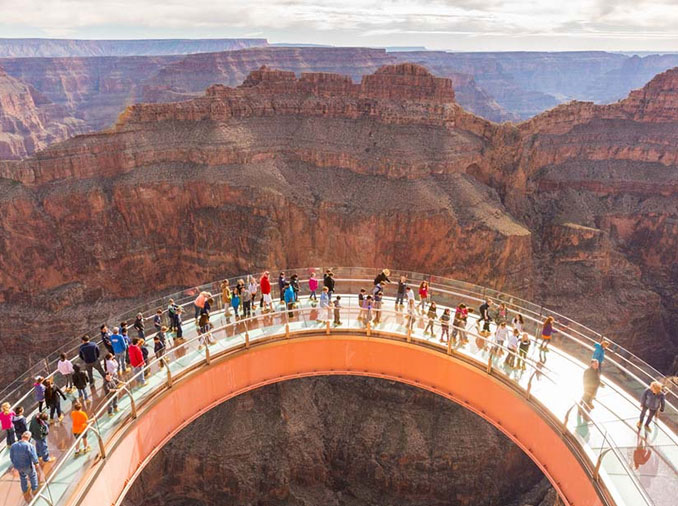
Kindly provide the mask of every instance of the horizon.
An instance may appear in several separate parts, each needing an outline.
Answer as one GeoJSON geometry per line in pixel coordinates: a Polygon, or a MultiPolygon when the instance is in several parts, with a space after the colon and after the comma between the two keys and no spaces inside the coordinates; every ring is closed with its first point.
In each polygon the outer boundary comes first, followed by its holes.
{"type": "Polygon", "coordinates": [[[356,0],[337,3],[320,0],[276,0],[243,6],[232,2],[216,5],[207,0],[119,0],[98,5],[84,0],[0,0],[3,17],[0,21],[0,34],[9,39],[125,40],[265,38],[272,44],[302,45],[315,44],[339,47],[426,47],[428,51],[439,50],[461,52],[503,52],[526,51],[562,52],[589,51],[666,53],[678,51],[678,7],[669,0],[579,0],[556,6],[546,0],[456,0],[411,1],[381,0],[368,8],[356,0]]]}

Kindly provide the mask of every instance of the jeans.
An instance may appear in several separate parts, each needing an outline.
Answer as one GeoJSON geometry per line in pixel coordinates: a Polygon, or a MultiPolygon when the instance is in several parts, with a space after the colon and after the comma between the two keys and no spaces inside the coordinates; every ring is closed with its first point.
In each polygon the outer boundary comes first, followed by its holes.
{"type": "Polygon", "coordinates": [[[80,397],[84,399],[84,400],[88,400],[89,397],[86,389],[78,389],[79,398],[80,397]]]}
{"type": "Polygon", "coordinates": [[[26,493],[28,490],[28,480],[30,480],[30,484],[33,491],[37,491],[38,487],[38,478],[36,470],[34,464],[29,468],[21,469],[17,469],[19,473],[22,492],[26,493]]]}
{"type": "Polygon", "coordinates": [[[36,447],[36,451],[39,458],[42,458],[44,462],[49,461],[49,449],[46,437],[45,439],[34,439],[36,447]]]}
{"type": "Polygon", "coordinates": [[[123,353],[117,353],[116,352],[115,357],[119,365],[119,370],[120,372],[124,371],[127,367],[126,362],[126,356],[125,352],[121,352],[123,353]]]}
{"type": "Polygon", "coordinates": [[[652,420],[655,416],[657,412],[657,409],[649,409],[645,406],[643,406],[641,411],[640,418],[640,423],[642,424],[646,414],[649,410],[649,414],[646,422],[645,423],[646,426],[649,426],[652,420]]]}
{"type": "Polygon", "coordinates": [[[145,380],[143,372],[142,374],[143,366],[139,366],[137,367],[133,367],[133,375],[136,379],[139,385],[145,385],[145,380]]]}
{"type": "Polygon", "coordinates": [[[309,299],[317,300],[316,290],[311,290],[309,295],[309,299]]]}
{"type": "Polygon", "coordinates": [[[112,414],[114,410],[117,410],[118,406],[118,397],[115,393],[113,398],[108,406],[107,410],[108,414],[112,414]]]}
{"type": "Polygon", "coordinates": [[[234,314],[235,318],[238,318],[238,312],[239,306],[232,306],[234,311],[234,314]]]}
{"type": "Polygon", "coordinates": [[[180,322],[178,318],[175,320],[176,326],[176,337],[179,338],[183,338],[183,332],[181,320],[180,322]]]}
{"type": "Polygon", "coordinates": [[[6,434],[7,447],[10,447],[15,441],[16,443],[16,433],[14,427],[9,427],[11,428],[5,430],[6,434]]]}
{"type": "Polygon", "coordinates": [[[199,313],[200,315],[201,308],[195,304],[194,303],[195,315],[195,316],[196,321],[199,317],[199,313]]]}
{"type": "Polygon", "coordinates": [[[60,404],[60,399],[57,398],[57,399],[54,404],[50,406],[50,419],[54,419],[54,417],[55,411],[59,417],[62,415],[62,412],[60,404]]]}
{"type": "Polygon", "coordinates": [[[105,373],[103,369],[99,360],[95,361],[97,362],[91,363],[85,363],[89,379],[90,384],[94,384],[93,367],[97,370],[103,380],[105,377],[105,373]]]}
{"type": "Polygon", "coordinates": [[[246,318],[251,316],[251,301],[243,301],[243,317],[245,317],[246,318]]]}
{"type": "Polygon", "coordinates": [[[395,301],[395,305],[403,305],[404,303],[405,293],[397,293],[396,299],[395,301]]]}

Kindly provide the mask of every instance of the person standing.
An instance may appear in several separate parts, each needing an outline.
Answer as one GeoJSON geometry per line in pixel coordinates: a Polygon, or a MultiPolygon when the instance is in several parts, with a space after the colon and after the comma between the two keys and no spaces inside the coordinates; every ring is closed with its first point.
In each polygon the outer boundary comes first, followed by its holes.
{"type": "MultiPolygon", "coordinates": [[[[383,292],[380,288],[374,295],[373,304],[375,316],[373,323],[376,325],[380,323],[381,315],[381,311],[383,296],[383,292]]],[[[375,285],[378,286],[380,285],[375,285]]]]}
{"type": "Polygon", "coordinates": [[[328,288],[328,294],[329,300],[331,303],[332,296],[335,290],[335,283],[334,274],[331,269],[327,269],[326,273],[324,275],[323,279],[324,287],[328,288]]]}
{"type": "Polygon", "coordinates": [[[271,293],[271,285],[269,275],[269,271],[265,271],[261,278],[259,283],[262,296],[261,309],[262,313],[267,312],[273,309],[271,293]]]}
{"type": "Polygon", "coordinates": [[[115,357],[112,353],[108,353],[105,358],[105,369],[106,373],[111,375],[117,378],[119,370],[119,364],[115,357]]]}
{"type": "Polygon", "coordinates": [[[57,371],[61,374],[64,379],[65,386],[65,390],[69,393],[73,391],[73,381],[72,383],[73,366],[72,362],[66,358],[66,353],[60,353],[60,359],[57,363],[57,371]]]}
{"type": "Polygon", "coordinates": [[[429,307],[427,315],[427,324],[425,328],[424,334],[429,334],[434,335],[434,325],[437,318],[437,310],[435,302],[432,302],[429,307]]]}
{"type": "Polygon", "coordinates": [[[323,321],[323,314],[326,314],[329,318],[329,314],[331,303],[329,296],[329,290],[325,285],[322,290],[319,302],[318,321],[323,321]]]}
{"type": "Polygon", "coordinates": [[[477,324],[479,328],[481,323],[483,323],[482,332],[487,332],[489,336],[491,319],[490,314],[490,310],[492,306],[492,302],[490,299],[486,299],[485,301],[479,308],[480,317],[477,324]]]}
{"type": "Polygon", "coordinates": [[[453,322],[452,339],[456,341],[457,335],[461,336],[460,337],[460,342],[462,345],[467,342],[465,329],[466,329],[467,322],[469,311],[467,307],[464,303],[460,303],[456,308],[453,322]]]}
{"type": "Polygon", "coordinates": [[[526,359],[527,355],[530,345],[530,341],[528,333],[523,333],[520,340],[519,349],[519,355],[517,368],[524,370],[526,369],[526,359]]]}
{"type": "Polygon", "coordinates": [[[539,357],[541,362],[546,362],[546,354],[548,350],[548,345],[552,338],[552,335],[554,331],[553,322],[554,324],[554,319],[552,316],[548,316],[544,321],[541,333],[541,338],[542,342],[539,349],[539,357]]]}
{"type": "Polygon", "coordinates": [[[583,408],[587,412],[594,408],[593,403],[599,387],[601,383],[601,373],[598,360],[592,359],[588,368],[584,371],[583,380],[583,388],[584,392],[581,401],[583,408]]]}
{"type": "Polygon", "coordinates": [[[336,296],[335,299],[332,304],[334,316],[334,325],[337,326],[342,325],[342,323],[340,318],[341,302],[340,304],[341,296],[336,296]]]}
{"type": "Polygon", "coordinates": [[[10,402],[4,402],[0,407],[0,427],[5,431],[6,437],[6,444],[9,448],[16,440],[16,433],[14,429],[13,421],[16,414],[11,408],[10,402]]]}
{"type": "Polygon", "coordinates": [[[90,341],[90,337],[86,335],[81,338],[82,342],[79,351],[79,355],[85,364],[89,379],[90,384],[94,385],[93,369],[97,370],[103,379],[105,375],[104,371],[99,360],[100,354],[99,348],[95,343],[90,341]]]}
{"type": "Polygon", "coordinates": [[[24,415],[24,408],[20,406],[16,408],[16,413],[12,421],[15,433],[16,434],[22,434],[28,430],[27,425],[27,421],[24,415]]]}
{"type": "Polygon", "coordinates": [[[45,380],[46,384],[45,397],[46,407],[49,408],[50,415],[49,416],[51,424],[53,422],[56,414],[59,421],[63,420],[63,416],[60,403],[62,399],[66,400],[66,397],[59,387],[49,378],[45,380]]]}
{"type": "Polygon", "coordinates": [[[104,346],[108,351],[108,352],[113,353],[112,349],[112,345],[110,341],[110,338],[111,334],[108,329],[106,324],[102,324],[100,327],[100,331],[101,341],[104,346]]]}
{"type": "Polygon", "coordinates": [[[133,328],[135,328],[137,332],[138,336],[137,337],[141,339],[145,339],[145,327],[143,315],[142,313],[138,313],[133,324],[133,328]]]}
{"type": "Polygon", "coordinates": [[[174,299],[170,298],[168,303],[167,312],[168,314],[170,331],[174,331],[176,328],[176,320],[177,310],[179,306],[174,302],[174,299]]]}
{"type": "Polygon", "coordinates": [[[107,412],[109,416],[112,416],[114,412],[118,412],[118,398],[117,394],[118,380],[108,373],[105,378],[104,385],[104,392],[106,396],[113,393],[113,397],[107,407],[107,412]]]}
{"type": "Polygon", "coordinates": [[[243,286],[240,291],[240,295],[242,303],[243,318],[247,318],[251,317],[251,309],[253,298],[252,294],[248,286],[243,286]]]}
{"type": "Polygon", "coordinates": [[[145,363],[140,343],[143,343],[139,338],[135,338],[132,345],[130,345],[128,350],[129,354],[130,364],[133,370],[133,375],[136,379],[139,385],[141,386],[145,385],[145,380],[143,370],[145,363]]]}
{"type": "Polygon", "coordinates": [[[451,313],[450,308],[445,308],[440,318],[441,322],[441,330],[440,343],[446,343],[449,339],[449,325],[451,317],[451,313]]]}
{"type": "Polygon", "coordinates": [[[45,388],[43,384],[44,379],[42,376],[38,376],[35,380],[33,387],[34,387],[34,398],[38,406],[38,410],[41,411],[43,410],[44,402],[44,396],[45,388]]]}
{"type": "Polygon", "coordinates": [[[121,371],[127,370],[126,355],[128,344],[125,340],[123,336],[119,332],[119,328],[115,327],[111,336],[111,342],[113,349],[114,356],[118,363],[121,371]]]}
{"type": "MultiPolygon", "coordinates": [[[[512,332],[507,329],[508,333],[508,338],[507,347],[509,351],[504,362],[504,364],[512,369],[516,368],[516,356],[518,352],[518,346],[519,342],[520,334],[518,330],[514,328],[512,332]]],[[[506,325],[504,321],[503,325],[506,325]]]]}
{"type": "Polygon", "coordinates": [[[279,274],[278,283],[280,299],[280,303],[283,303],[285,299],[284,294],[286,288],[287,280],[286,281],[285,275],[283,271],[282,270],[279,274]]]}
{"type": "Polygon", "coordinates": [[[512,326],[516,329],[522,334],[524,330],[524,321],[522,315],[518,313],[519,314],[516,314],[512,321],[512,326]]]}
{"type": "Polygon", "coordinates": [[[77,390],[78,390],[79,398],[88,401],[89,397],[87,390],[88,379],[87,374],[83,371],[81,371],[79,365],[74,364],[73,382],[77,390]]]}
{"type": "Polygon", "coordinates": [[[25,494],[29,492],[28,482],[30,481],[30,487],[33,493],[37,492],[38,488],[38,479],[37,472],[35,467],[38,463],[38,456],[35,449],[30,442],[32,434],[28,431],[24,431],[19,442],[13,444],[10,448],[10,459],[12,464],[19,474],[22,492],[25,494]]]}
{"type": "Polygon", "coordinates": [[[35,442],[37,456],[45,462],[49,462],[50,460],[48,443],[47,438],[49,431],[48,416],[46,412],[41,413],[37,413],[32,419],[29,425],[29,429],[35,442]]]}
{"type": "Polygon", "coordinates": [[[163,325],[162,324],[162,310],[158,309],[153,319],[153,323],[156,333],[160,332],[163,325]]]}
{"type": "Polygon", "coordinates": [[[256,298],[259,288],[257,283],[253,276],[250,275],[248,281],[248,289],[250,293],[251,299],[251,309],[253,313],[256,309],[256,298]]]}
{"type": "Polygon", "coordinates": [[[605,357],[605,353],[610,343],[609,341],[603,338],[599,343],[595,343],[592,358],[598,361],[599,365],[599,368],[602,372],[602,367],[605,357]]]}
{"type": "Polygon", "coordinates": [[[398,285],[395,303],[395,310],[402,310],[404,305],[405,295],[406,297],[407,277],[402,275],[399,280],[398,285]]]}
{"type": "Polygon", "coordinates": [[[312,300],[314,303],[317,302],[318,278],[317,280],[315,271],[312,271],[309,278],[308,282],[309,288],[309,300],[312,300]]]}
{"type": "Polygon", "coordinates": [[[420,301],[417,307],[417,309],[422,315],[426,309],[426,302],[428,301],[429,293],[429,287],[428,282],[425,280],[420,283],[419,290],[419,295],[420,301]]]}
{"type": "Polygon", "coordinates": [[[87,440],[86,429],[89,422],[89,417],[83,409],[82,403],[76,402],[73,406],[73,410],[71,411],[72,427],[72,432],[76,441],[76,445],[74,454],[76,457],[83,453],[88,453],[91,449],[87,440]],[[84,432],[86,434],[82,437],[83,451],[80,450],[80,437],[84,432]]]}
{"type": "Polygon", "coordinates": [[[665,408],[665,395],[662,390],[662,384],[657,381],[653,381],[647,389],[646,388],[641,397],[641,413],[637,426],[640,430],[647,412],[648,416],[645,425],[645,430],[651,431],[650,423],[657,413],[659,411],[663,412],[665,408]]]}
{"type": "Polygon", "coordinates": [[[239,315],[238,313],[240,305],[240,298],[239,291],[236,286],[236,289],[233,290],[231,294],[231,307],[233,308],[235,321],[237,322],[239,319],[239,315]]]}
{"type": "Polygon", "coordinates": [[[288,317],[291,318],[295,316],[293,312],[295,301],[296,301],[294,288],[290,283],[286,283],[284,294],[284,301],[287,307],[288,311],[288,317]]]}

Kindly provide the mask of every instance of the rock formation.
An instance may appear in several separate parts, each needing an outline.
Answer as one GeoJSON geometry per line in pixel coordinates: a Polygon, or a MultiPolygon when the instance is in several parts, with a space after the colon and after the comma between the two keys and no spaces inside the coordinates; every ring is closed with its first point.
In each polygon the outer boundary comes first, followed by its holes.
{"type": "Polygon", "coordinates": [[[237,397],[203,415],[173,438],[152,460],[134,483],[123,504],[136,506],[241,505],[370,505],[429,506],[460,505],[487,506],[532,505],[553,506],[561,504],[538,468],[513,444],[493,427],[465,409],[431,393],[389,381],[350,377],[322,377],[300,379],[264,387],[237,397]]]}
{"type": "Polygon", "coordinates": [[[95,326],[93,300],[110,301],[116,308],[164,291],[250,270],[306,264],[388,266],[450,276],[501,289],[547,305],[609,335],[659,367],[669,367],[677,348],[675,263],[678,211],[675,196],[676,87],[678,70],[667,72],[619,104],[603,106],[573,102],[517,126],[493,123],[464,111],[456,102],[451,80],[435,77],[416,64],[386,66],[355,84],[349,77],[325,73],[295,74],[264,68],[251,73],[240,87],[211,86],[204,96],[181,103],[131,105],[109,131],[75,137],[22,162],[0,162],[0,299],[9,318],[0,319],[0,333],[7,348],[5,372],[25,369],[27,354],[45,355],[44,335],[49,334],[49,347],[66,332],[43,332],[47,327],[80,329],[83,321],[95,326]],[[20,347],[18,339],[37,329],[41,335],[20,347]],[[49,316],[45,308],[59,311],[49,316]]]}

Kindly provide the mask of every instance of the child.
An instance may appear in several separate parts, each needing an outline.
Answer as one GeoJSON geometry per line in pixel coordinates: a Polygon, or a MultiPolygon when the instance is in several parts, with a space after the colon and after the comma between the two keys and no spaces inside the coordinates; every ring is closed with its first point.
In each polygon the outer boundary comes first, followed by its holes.
{"type": "Polygon", "coordinates": [[[238,312],[240,304],[240,297],[237,289],[232,292],[231,299],[231,306],[233,309],[236,322],[239,318],[238,312]]]}
{"type": "Polygon", "coordinates": [[[13,420],[15,415],[15,412],[11,410],[11,406],[9,402],[4,402],[0,407],[0,426],[6,433],[6,439],[8,449],[16,440],[16,434],[14,429],[13,420]]]}
{"type": "Polygon", "coordinates": [[[502,322],[497,328],[495,332],[495,344],[491,351],[492,354],[501,357],[503,354],[503,349],[504,343],[509,335],[508,330],[506,326],[506,322],[502,322]]]}
{"type": "MultiPolygon", "coordinates": [[[[164,353],[165,349],[164,343],[161,341],[158,335],[157,334],[154,338],[154,351],[156,359],[160,360],[164,353]]],[[[160,365],[160,367],[164,367],[164,364],[161,360],[160,365]]]]}
{"type": "Polygon", "coordinates": [[[22,434],[27,431],[27,423],[26,419],[24,415],[24,407],[16,407],[16,413],[13,419],[13,426],[16,434],[22,434]]]}
{"type": "Polygon", "coordinates": [[[73,391],[73,381],[72,383],[73,366],[72,362],[66,358],[66,353],[60,353],[60,359],[57,364],[57,371],[64,377],[65,383],[65,390],[68,394],[73,391]]]}
{"type": "Polygon", "coordinates": [[[374,323],[375,325],[380,322],[381,312],[381,308],[383,296],[383,292],[380,288],[374,296],[373,306],[375,311],[375,316],[374,323]]]}
{"type": "Polygon", "coordinates": [[[250,275],[249,278],[248,289],[250,293],[251,297],[251,310],[254,311],[256,310],[256,296],[258,292],[258,285],[254,277],[250,275]]]}
{"type": "Polygon", "coordinates": [[[317,295],[316,295],[318,287],[318,280],[316,277],[315,271],[312,271],[308,282],[310,294],[309,295],[309,300],[313,300],[313,306],[317,300],[317,295]]]}
{"type": "Polygon", "coordinates": [[[420,301],[418,305],[417,304],[417,309],[421,308],[421,314],[425,309],[425,305],[428,300],[429,296],[429,286],[427,281],[422,281],[419,288],[419,293],[420,301]]]}
{"type": "Polygon", "coordinates": [[[78,391],[79,398],[87,401],[89,396],[87,391],[88,379],[87,374],[83,371],[81,371],[79,365],[74,365],[73,382],[78,391]]]}
{"type": "Polygon", "coordinates": [[[519,354],[518,363],[516,367],[524,370],[526,369],[525,360],[528,351],[530,346],[530,341],[529,337],[527,333],[523,333],[520,341],[519,348],[519,354]]]}
{"type": "Polygon", "coordinates": [[[117,361],[112,353],[108,353],[105,358],[105,368],[106,372],[115,378],[119,377],[118,376],[119,366],[118,361],[117,361]]]}
{"type": "Polygon", "coordinates": [[[82,438],[83,444],[83,451],[80,450],[80,442],[79,438],[85,431],[87,427],[89,419],[88,415],[83,411],[81,402],[77,402],[73,404],[73,409],[71,413],[73,435],[76,440],[75,457],[79,456],[80,454],[89,452],[91,448],[88,444],[86,433],[82,438]]]}
{"type": "Polygon", "coordinates": [[[336,296],[334,302],[332,303],[333,307],[334,319],[334,325],[337,326],[343,324],[340,320],[340,312],[341,306],[340,304],[341,296],[336,296]]]}
{"type": "Polygon", "coordinates": [[[406,295],[407,277],[403,275],[400,278],[398,285],[396,298],[395,302],[395,306],[396,310],[402,310],[404,304],[404,300],[406,295]]]}
{"type": "Polygon", "coordinates": [[[35,442],[36,450],[38,457],[42,458],[43,462],[49,462],[50,460],[48,443],[47,442],[47,437],[49,433],[48,418],[47,413],[37,413],[33,418],[30,423],[29,429],[35,442]]]}
{"type": "MultiPolygon", "coordinates": [[[[104,384],[104,392],[107,397],[111,392],[117,392],[119,381],[108,372],[105,377],[104,384]]],[[[108,415],[112,416],[114,411],[118,413],[118,397],[116,393],[112,399],[107,408],[108,415]]]]}
{"type": "Polygon", "coordinates": [[[66,400],[66,397],[58,386],[56,386],[50,378],[44,380],[45,388],[45,397],[46,405],[50,412],[50,423],[54,423],[54,415],[56,414],[60,422],[63,418],[60,401],[62,399],[66,400]]]}
{"type": "Polygon", "coordinates": [[[373,300],[373,299],[372,295],[367,295],[367,296],[364,301],[364,308],[366,312],[365,321],[366,324],[370,322],[371,322],[372,318],[373,300]]]}
{"type": "Polygon", "coordinates": [[[327,311],[325,312],[329,320],[330,302],[330,298],[328,286],[324,286],[320,296],[319,305],[320,310],[318,312],[318,322],[322,321],[324,316],[323,312],[327,311]]]}
{"type": "Polygon", "coordinates": [[[429,309],[427,314],[428,320],[424,333],[433,335],[433,329],[435,321],[437,318],[437,313],[436,306],[435,302],[431,302],[429,309]],[[430,333],[429,331],[430,328],[430,333]]]}
{"type": "Polygon", "coordinates": [[[446,308],[441,316],[441,333],[440,342],[444,343],[449,340],[449,324],[451,317],[451,313],[449,308],[446,308]]]}
{"type": "Polygon", "coordinates": [[[357,318],[360,322],[361,321],[365,319],[366,312],[365,305],[365,298],[366,290],[362,288],[361,288],[359,293],[358,298],[359,313],[357,318]]]}
{"type": "Polygon", "coordinates": [[[158,337],[162,343],[164,348],[167,348],[167,336],[166,331],[167,333],[167,327],[165,326],[161,326],[161,328],[157,335],[158,335],[158,337]]]}
{"type": "Polygon", "coordinates": [[[38,411],[42,412],[44,404],[44,394],[45,388],[43,384],[44,379],[41,375],[35,378],[34,389],[34,396],[35,400],[38,404],[38,411]]]}
{"type": "Polygon", "coordinates": [[[156,332],[160,332],[160,330],[162,326],[162,310],[158,309],[153,319],[153,324],[156,331],[156,332]]]}
{"type": "Polygon", "coordinates": [[[515,355],[518,350],[518,343],[520,336],[518,329],[514,329],[513,332],[509,332],[508,342],[508,346],[509,352],[504,362],[504,364],[511,368],[515,368],[515,355]]]}

